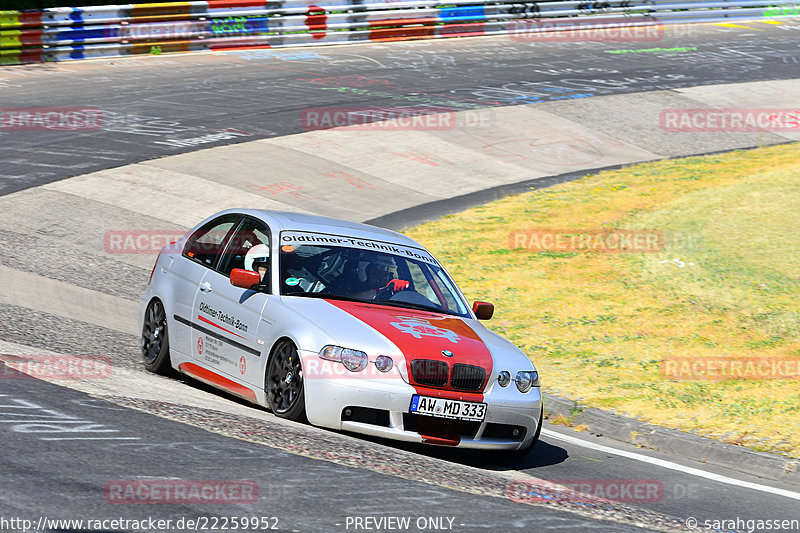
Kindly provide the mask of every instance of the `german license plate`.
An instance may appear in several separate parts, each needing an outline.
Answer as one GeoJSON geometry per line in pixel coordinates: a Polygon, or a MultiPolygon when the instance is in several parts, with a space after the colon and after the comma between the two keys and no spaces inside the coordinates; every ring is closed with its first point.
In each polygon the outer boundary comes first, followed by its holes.
{"type": "Polygon", "coordinates": [[[486,407],[485,403],[462,401],[439,398],[417,395],[413,395],[410,407],[410,412],[425,415],[437,417],[471,421],[483,421],[485,417],[486,407]]]}

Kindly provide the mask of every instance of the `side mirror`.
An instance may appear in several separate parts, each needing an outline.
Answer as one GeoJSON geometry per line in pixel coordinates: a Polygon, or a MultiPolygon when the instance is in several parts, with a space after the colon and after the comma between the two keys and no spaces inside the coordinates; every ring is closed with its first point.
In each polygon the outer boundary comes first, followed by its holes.
{"type": "Polygon", "coordinates": [[[237,287],[248,289],[260,283],[261,279],[260,275],[256,272],[236,268],[231,271],[230,276],[230,280],[231,284],[237,287]]]}
{"type": "Polygon", "coordinates": [[[477,301],[473,302],[473,310],[478,320],[486,320],[490,319],[493,315],[494,311],[494,307],[492,303],[477,301]]]}

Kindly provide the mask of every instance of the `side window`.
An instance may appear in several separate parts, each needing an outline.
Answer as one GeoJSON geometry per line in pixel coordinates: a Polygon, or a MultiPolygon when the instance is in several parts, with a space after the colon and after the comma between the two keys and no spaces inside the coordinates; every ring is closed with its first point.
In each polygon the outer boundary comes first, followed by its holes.
{"type": "Polygon", "coordinates": [[[217,258],[221,252],[222,245],[227,235],[232,229],[241,217],[235,214],[228,214],[213,220],[203,226],[192,234],[185,245],[183,252],[183,256],[200,263],[210,268],[214,266],[217,258]]]}
{"type": "Polygon", "coordinates": [[[268,229],[262,222],[246,217],[232,235],[217,268],[220,273],[229,276],[231,271],[236,268],[254,271],[260,273],[263,284],[269,284],[270,254],[270,234],[268,229]]]}

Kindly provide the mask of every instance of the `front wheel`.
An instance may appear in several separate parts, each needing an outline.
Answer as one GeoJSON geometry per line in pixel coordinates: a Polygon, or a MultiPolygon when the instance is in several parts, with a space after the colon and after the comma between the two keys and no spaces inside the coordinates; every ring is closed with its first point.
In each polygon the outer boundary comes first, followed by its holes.
{"type": "Polygon", "coordinates": [[[162,303],[158,300],[153,300],[148,306],[144,316],[141,343],[142,357],[145,368],[149,371],[161,374],[167,373],[171,366],[169,352],[169,346],[166,313],[162,303]]]}
{"type": "Polygon", "coordinates": [[[303,377],[300,359],[297,349],[291,341],[285,340],[276,347],[268,364],[265,388],[270,409],[276,416],[294,421],[302,421],[306,420],[303,377]]]}

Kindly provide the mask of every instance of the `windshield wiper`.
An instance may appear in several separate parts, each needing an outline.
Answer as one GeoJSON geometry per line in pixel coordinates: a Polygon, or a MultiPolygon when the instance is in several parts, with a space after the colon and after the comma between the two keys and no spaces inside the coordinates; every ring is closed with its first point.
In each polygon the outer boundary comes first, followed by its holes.
{"type": "Polygon", "coordinates": [[[285,293],[281,296],[292,296],[339,300],[378,305],[385,305],[391,307],[398,307],[425,311],[435,313],[456,316],[463,316],[457,313],[449,311],[445,311],[432,307],[419,304],[389,300],[368,300],[356,298],[333,294],[302,292],[297,292],[285,293]]]}
{"type": "Polygon", "coordinates": [[[383,305],[400,307],[425,311],[434,313],[445,314],[456,316],[462,316],[450,311],[445,311],[424,305],[390,300],[371,300],[368,302],[375,304],[381,304],[383,305]]]}

